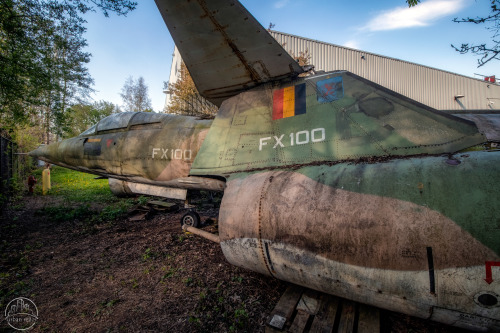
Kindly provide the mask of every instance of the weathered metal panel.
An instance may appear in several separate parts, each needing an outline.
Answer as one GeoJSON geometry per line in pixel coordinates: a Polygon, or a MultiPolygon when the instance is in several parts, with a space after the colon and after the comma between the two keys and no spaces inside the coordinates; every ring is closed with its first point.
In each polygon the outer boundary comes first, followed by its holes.
{"type": "Polygon", "coordinates": [[[484,134],[489,141],[493,141],[500,142],[500,114],[457,114],[455,115],[464,119],[470,120],[474,122],[480,131],[480,132],[484,134]]]}
{"type": "Polygon", "coordinates": [[[183,58],[200,94],[214,104],[219,105],[226,99],[237,94],[243,90],[274,79],[293,77],[303,72],[302,68],[283,49],[248,11],[238,2],[230,2],[223,0],[199,1],[156,0],[157,6],[183,58]]]}
{"type": "Polygon", "coordinates": [[[337,162],[341,161],[424,154],[438,154],[453,153],[486,142],[487,138],[480,133],[473,122],[442,113],[410,100],[401,95],[348,72],[334,72],[314,77],[310,77],[280,86],[265,85],[251,90],[224,102],[190,171],[190,175],[204,175],[212,173],[222,176],[229,172],[258,170],[264,168],[302,165],[322,161],[337,162]],[[276,100],[272,98],[278,91],[305,85],[306,113],[275,119],[274,110],[276,100]],[[323,90],[326,86],[331,94],[332,99],[325,98],[323,90]]]}
{"type": "Polygon", "coordinates": [[[346,70],[393,90],[419,102],[439,110],[500,110],[500,86],[496,84],[417,64],[362,51],[291,35],[271,30],[271,34],[290,54],[297,55],[302,51],[308,50],[311,56],[311,63],[316,66],[316,70],[332,71],[337,70],[346,70]],[[456,100],[455,96],[464,95],[456,100]]]}
{"type": "Polygon", "coordinates": [[[171,188],[145,184],[135,183],[128,182],[127,184],[130,189],[133,193],[150,195],[155,196],[164,197],[182,200],[185,200],[187,195],[187,189],[171,188]]]}
{"type": "Polygon", "coordinates": [[[445,163],[447,157],[412,158],[372,164],[346,164],[311,166],[292,171],[286,170],[233,174],[229,177],[219,216],[219,233],[224,254],[231,263],[304,286],[364,303],[429,319],[435,306],[464,314],[471,318],[470,327],[498,327],[500,320],[497,298],[500,281],[485,282],[485,262],[500,260],[499,230],[497,224],[498,209],[482,204],[499,194],[497,183],[500,179],[498,172],[488,166],[499,164],[500,155],[483,151],[460,156],[458,166],[445,163]],[[491,306],[477,300],[478,295],[492,294],[496,302],[491,306]]]}
{"type": "Polygon", "coordinates": [[[194,117],[149,113],[121,113],[105,118],[98,123],[97,128],[106,130],[95,134],[83,135],[58,142],[48,146],[43,146],[30,153],[30,155],[58,165],[104,176],[113,175],[117,180],[166,187],[193,189],[223,190],[224,182],[220,180],[194,177],[188,177],[189,171],[212,122],[211,120],[200,120],[194,117]]]}

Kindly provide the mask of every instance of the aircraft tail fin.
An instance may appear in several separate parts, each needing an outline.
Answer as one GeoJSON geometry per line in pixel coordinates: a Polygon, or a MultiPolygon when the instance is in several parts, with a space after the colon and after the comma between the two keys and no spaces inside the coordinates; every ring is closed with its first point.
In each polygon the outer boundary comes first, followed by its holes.
{"type": "Polygon", "coordinates": [[[301,67],[248,11],[237,0],[194,0],[190,1],[172,0],[155,0],[162,16],[187,67],[200,94],[208,100],[218,106],[226,99],[255,86],[271,81],[294,77],[303,72],[301,67]]]}

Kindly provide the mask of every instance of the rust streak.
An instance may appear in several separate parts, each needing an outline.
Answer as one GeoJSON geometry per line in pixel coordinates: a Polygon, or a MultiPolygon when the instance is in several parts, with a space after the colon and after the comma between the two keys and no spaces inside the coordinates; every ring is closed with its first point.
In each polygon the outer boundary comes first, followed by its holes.
{"type": "Polygon", "coordinates": [[[260,82],[262,78],[259,75],[250,65],[241,52],[229,37],[225,31],[223,26],[216,20],[213,14],[207,7],[205,0],[197,0],[197,1],[212,23],[215,27],[215,30],[219,31],[227,44],[231,48],[233,52],[239,59],[244,66],[250,77],[254,82],[260,82]]]}
{"type": "Polygon", "coordinates": [[[264,250],[264,242],[262,239],[262,202],[264,198],[265,194],[266,184],[267,182],[271,183],[273,176],[269,176],[263,183],[262,187],[259,201],[258,218],[258,244],[261,254],[263,262],[264,262],[267,269],[271,276],[275,276],[273,272],[269,266],[264,250]]]}

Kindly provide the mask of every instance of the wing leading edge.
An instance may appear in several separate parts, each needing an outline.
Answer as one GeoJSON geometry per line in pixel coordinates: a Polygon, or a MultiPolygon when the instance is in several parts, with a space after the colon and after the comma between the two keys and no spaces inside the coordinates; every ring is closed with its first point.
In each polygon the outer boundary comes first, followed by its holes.
{"type": "Polygon", "coordinates": [[[266,30],[238,1],[218,0],[155,0],[162,16],[201,95],[218,106],[226,99],[236,95],[245,90],[270,81],[294,77],[303,72],[301,67],[266,30]]]}

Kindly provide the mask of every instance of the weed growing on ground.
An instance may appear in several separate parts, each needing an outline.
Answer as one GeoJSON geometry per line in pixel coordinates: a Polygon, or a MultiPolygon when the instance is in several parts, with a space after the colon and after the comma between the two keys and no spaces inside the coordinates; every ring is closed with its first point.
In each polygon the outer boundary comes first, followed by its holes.
{"type": "MultiPolygon", "coordinates": [[[[129,211],[131,207],[137,203],[144,204],[149,198],[142,196],[137,199],[129,199],[117,198],[111,192],[107,180],[97,179],[95,175],[88,174],[56,166],[51,169],[51,179],[52,187],[47,196],[64,197],[64,203],[51,206],[47,206],[39,210],[39,214],[45,216],[53,222],[79,221],[84,223],[84,233],[95,233],[95,225],[101,223],[114,221],[122,217],[129,211]],[[93,208],[96,204],[100,206],[102,203],[107,205],[102,208],[93,208]]],[[[41,195],[41,183],[35,190],[35,195],[41,195]]],[[[41,176],[41,170],[37,170],[34,176],[41,176]]]]}
{"type": "Polygon", "coordinates": [[[48,218],[55,222],[62,222],[72,220],[78,220],[82,221],[87,219],[92,216],[94,212],[90,209],[90,205],[85,205],[79,206],[72,208],[70,208],[64,205],[56,206],[50,206],[40,209],[38,213],[48,218]]]}
{"type": "Polygon", "coordinates": [[[31,279],[26,281],[22,279],[28,275],[30,266],[29,255],[35,246],[26,245],[24,249],[13,253],[2,253],[0,262],[10,269],[1,273],[0,276],[0,308],[4,308],[13,296],[20,296],[29,295],[33,281],[31,279]]]}
{"type": "Polygon", "coordinates": [[[142,256],[142,260],[144,261],[148,261],[153,259],[157,257],[157,254],[150,249],[152,248],[147,248],[142,256]]]}
{"type": "Polygon", "coordinates": [[[237,295],[232,295],[229,286],[225,286],[224,283],[219,283],[216,288],[206,288],[200,292],[198,303],[194,311],[189,318],[189,322],[195,331],[202,332],[208,331],[219,325],[229,327],[229,332],[243,332],[248,330],[249,320],[249,315],[247,309],[249,301],[243,299],[237,295]]]}
{"type": "Polygon", "coordinates": [[[111,300],[105,300],[99,303],[98,307],[97,308],[93,313],[94,318],[95,317],[102,316],[108,316],[112,313],[113,309],[113,306],[121,300],[118,299],[115,299],[111,300]]]}
{"type": "Polygon", "coordinates": [[[161,283],[165,283],[165,279],[174,277],[176,274],[178,270],[179,269],[174,268],[170,268],[161,278],[161,283]]]}

